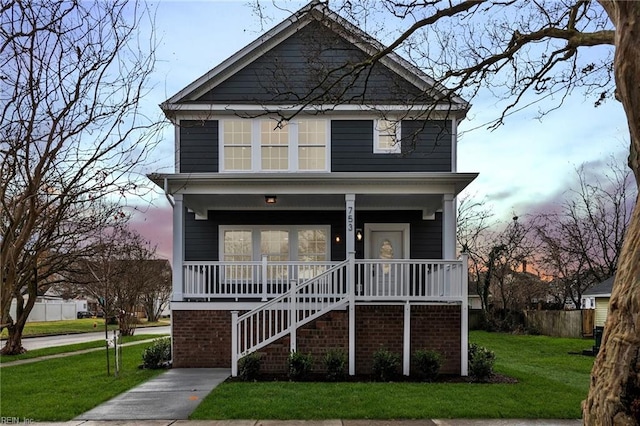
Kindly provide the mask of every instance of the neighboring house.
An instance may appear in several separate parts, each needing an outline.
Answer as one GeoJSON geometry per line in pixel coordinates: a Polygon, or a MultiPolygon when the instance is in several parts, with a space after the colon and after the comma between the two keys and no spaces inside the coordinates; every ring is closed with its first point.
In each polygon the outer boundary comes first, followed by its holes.
{"type": "Polygon", "coordinates": [[[165,191],[173,206],[173,282],[172,311],[173,363],[175,367],[230,367],[236,375],[238,358],[257,350],[261,355],[263,372],[286,372],[286,359],[291,350],[313,354],[318,370],[327,349],[342,349],[349,357],[349,374],[369,374],[374,351],[382,347],[402,355],[404,375],[410,373],[410,354],[417,349],[438,349],[446,359],[442,372],[467,375],[467,259],[456,259],[456,197],[478,174],[456,172],[458,124],[470,106],[393,53],[344,81],[339,78],[341,64],[362,62],[381,48],[376,41],[328,9],[326,4],[313,2],[161,104],[163,111],[175,126],[176,173],[149,175],[165,191]]]}
{"type": "Polygon", "coordinates": [[[582,296],[582,305],[587,307],[587,303],[595,309],[595,313],[594,326],[599,327],[604,327],[606,321],[608,310],[609,301],[610,299],[615,276],[613,276],[587,290],[582,296]]]}

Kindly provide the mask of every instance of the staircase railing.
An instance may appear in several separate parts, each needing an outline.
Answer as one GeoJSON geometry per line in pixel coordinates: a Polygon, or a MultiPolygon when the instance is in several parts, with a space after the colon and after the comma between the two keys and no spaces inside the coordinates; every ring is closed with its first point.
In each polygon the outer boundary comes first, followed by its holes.
{"type": "Polygon", "coordinates": [[[242,357],[254,352],[291,333],[291,346],[294,350],[296,346],[295,337],[297,328],[312,321],[326,313],[347,303],[349,290],[347,277],[348,261],[344,261],[305,281],[291,286],[289,291],[250,311],[238,316],[237,311],[232,312],[232,375],[237,377],[238,360],[242,357]]]}

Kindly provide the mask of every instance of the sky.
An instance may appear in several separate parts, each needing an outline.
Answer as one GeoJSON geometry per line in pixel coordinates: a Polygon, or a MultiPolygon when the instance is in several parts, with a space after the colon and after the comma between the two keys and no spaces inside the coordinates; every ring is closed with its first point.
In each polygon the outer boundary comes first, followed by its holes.
{"type": "MultiPolygon", "coordinates": [[[[479,176],[461,195],[485,201],[485,205],[493,210],[496,219],[508,220],[514,214],[521,216],[550,208],[562,202],[568,189],[575,184],[575,168],[584,163],[593,170],[604,167],[611,155],[624,162],[628,151],[628,129],[621,104],[611,99],[597,108],[579,92],[565,100],[564,106],[537,120],[537,112],[558,100],[550,98],[509,116],[505,125],[493,131],[486,130],[486,124],[501,112],[493,97],[484,95],[472,100],[472,107],[465,120],[459,125],[458,172],[478,172],[479,176]]],[[[263,13],[273,20],[263,26],[248,1],[179,1],[161,0],[157,5],[155,29],[158,42],[156,70],[152,78],[153,87],[143,101],[151,116],[162,114],[158,105],[248,44],[307,2],[278,3],[276,8],[268,0],[261,3],[268,7],[263,13]]],[[[148,196],[133,217],[132,226],[157,247],[157,255],[171,260],[172,210],[162,191],[158,189],[152,196],[148,196]]],[[[142,173],[157,172],[170,173],[174,171],[174,134],[171,126],[167,126],[157,147],[152,154],[154,162],[143,166],[142,173]]]]}

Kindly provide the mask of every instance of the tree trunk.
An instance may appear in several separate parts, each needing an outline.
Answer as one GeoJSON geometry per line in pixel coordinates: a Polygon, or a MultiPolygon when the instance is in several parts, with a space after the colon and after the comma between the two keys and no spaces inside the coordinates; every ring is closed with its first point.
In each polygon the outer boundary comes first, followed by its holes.
{"type": "MultiPolygon", "coordinates": [[[[585,425],[640,425],[640,199],[638,199],[627,231],[618,266],[609,307],[601,348],[593,366],[589,394],[583,405],[583,420],[585,425]]],[[[614,68],[616,83],[616,95],[624,107],[630,131],[630,149],[629,164],[636,178],[636,183],[640,182],[640,2],[616,0],[612,1],[600,0],[616,29],[614,68]]]]}
{"type": "Polygon", "coordinates": [[[5,355],[17,355],[26,352],[26,349],[21,344],[24,325],[20,327],[14,324],[7,327],[8,333],[8,337],[5,343],[5,346],[0,350],[0,354],[5,355]]]}

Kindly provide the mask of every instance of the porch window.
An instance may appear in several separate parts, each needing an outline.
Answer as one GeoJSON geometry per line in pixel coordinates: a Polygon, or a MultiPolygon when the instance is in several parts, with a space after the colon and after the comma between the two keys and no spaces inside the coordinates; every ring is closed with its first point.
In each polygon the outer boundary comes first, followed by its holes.
{"type": "Polygon", "coordinates": [[[221,242],[220,249],[222,260],[232,262],[257,261],[261,260],[266,255],[269,262],[286,262],[290,261],[313,262],[324,262],[330,259],[328,239],[330,229],[329,225],[309,226],[292,226],[282,225],[272,226],[251,225],[247,226],[220,226],[220,233],[221,242]]]}
{"type": "Polygon", "coordinates": [[[374,121],[375,128],[374,135],[374,153],[401,153],[400,132],[400,122],[380,119],[374,121]]]}
{"type": "Polygon", "coordinates": [[[229,265],[225,266],[225,277],[228,279],[238,280],[239,279],[252,279],[252,269],[250,265],[242,265],[241,262],[250,262],[252,259],[253,246],[252,241],[252,234],[251,230],[228,230],[224,232],[223,253],[223,261],[228,262],[239,263],[236,265],[229,265]]]}

